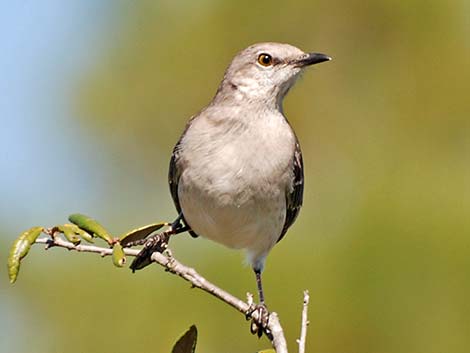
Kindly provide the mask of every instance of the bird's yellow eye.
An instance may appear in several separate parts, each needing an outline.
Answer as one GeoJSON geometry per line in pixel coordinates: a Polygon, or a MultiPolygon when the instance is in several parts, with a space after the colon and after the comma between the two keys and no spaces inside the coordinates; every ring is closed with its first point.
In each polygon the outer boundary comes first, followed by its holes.
{"type": "Polygon", "coordinates": [[[258,55],[258,63],[263,66],[267,66],[265,67],[272,65],[273,60],[272,59],[271,55],[265,53],[258,55]]]}

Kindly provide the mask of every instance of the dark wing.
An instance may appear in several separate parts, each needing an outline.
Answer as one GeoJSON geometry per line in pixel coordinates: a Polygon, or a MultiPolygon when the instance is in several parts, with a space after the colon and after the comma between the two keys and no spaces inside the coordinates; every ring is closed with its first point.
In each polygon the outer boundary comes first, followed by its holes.
{"type": "Polygon", "coordinates": [[[280,236],[278,242],[283,238],[287,231],[289,227],[293,224],[297,217],[301,208],[303,199],[304,181],[303,164],[302,155],[299,143],[296,139],[294,155],[293,166],[293,176],[294,178],[292,191],[286,194],[286,214],[285,223],[280,236]]]}
{"type": "MultiPolygon", "coordinates": [[[[179,153],[181,140],[183,137],[186,131],[189,126],[189,123],[182,136],[174,148],[170,161],[168,179],[170,191],[173,200],[178,213],[178,214],[182,216],[182,220],[185,225],[189,226],[186,221],[182,212],[181,206],[179,201],[178,192],[178,184],[181,173],[181,168],[178,167],[179,153]]],[[[194,237],[198,237],[198,235],[191,230],[189,230],[190,235],[194,237]]]]}

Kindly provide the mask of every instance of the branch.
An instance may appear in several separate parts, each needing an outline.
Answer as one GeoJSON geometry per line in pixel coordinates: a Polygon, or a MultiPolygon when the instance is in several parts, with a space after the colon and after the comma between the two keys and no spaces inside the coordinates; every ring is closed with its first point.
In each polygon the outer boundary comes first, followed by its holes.
{"type": "Polygon", "coordinates": [[[297,341],[299,346],[299,353],[305,353],[306,338],[307,332],[307,327],[309,323],[308,318],[308,310],[309,298],[309,294],[307,290],[304,291],[303,308],[302,312],[301,329],[300,337],[297,341]]]}
{"type": "MultiPolygon", "coordinates": [[[[251,305],[239,299],[208,281],[194,269],[184,265],[178,261],[168,252],[168,256],[157,252],[153,252],[151,259],[163,267],[168,271],[181,277],[192,284],[193,287],[197,287],[223,301],[248,317],[256,321],[259,319],[257,310],[253,311],[251,305]]],[[[53,239],[49,238],[40,238],[36,239],[35,243],[46,244],[46,249],[53,247],[59,247],[80,252],[86,252],[97,253],[104,257],[112,255],[112,249],[89,245],[74,244],[57,237],[53,239]]],[[[267,328],[270,332],[269,336],[273,347],[277,353],[288,353],[287,344],[285,339],[283,330],[276,313],[272,312],[269,317],[267,328]]],[[[128,256],[136,256],[141,251],[134,249],[124,248],[124,253],[128,256]]]]}

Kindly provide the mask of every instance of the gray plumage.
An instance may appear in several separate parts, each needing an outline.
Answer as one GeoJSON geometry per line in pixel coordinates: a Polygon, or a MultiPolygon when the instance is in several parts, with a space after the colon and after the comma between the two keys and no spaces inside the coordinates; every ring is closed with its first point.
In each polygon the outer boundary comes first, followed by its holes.
{"type": "Polygon", "coordinates": [[[329,56],[314,53],[308,54],[288,44],[272,43],[260,43],[251,46],[237,54],[227,69],[215,96],[210,104],[191,119],[175,147],[170,161],[169,180],[170,191],[176,207],[193,236],[200,235],[230,247],[246,250],[248,260],[257,274],[261,273],[267,255],[277,241],[281,240],[295,220],[302,205],[304,181],[302,155],[298,140],[283,113],[282,100],[305,66],[329,60],[329,56]]]}

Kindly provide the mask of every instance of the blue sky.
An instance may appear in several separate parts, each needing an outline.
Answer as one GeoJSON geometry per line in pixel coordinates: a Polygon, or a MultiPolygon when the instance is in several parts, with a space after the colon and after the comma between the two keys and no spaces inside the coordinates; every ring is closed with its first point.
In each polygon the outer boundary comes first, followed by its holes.
{"type": "MultiPolygon", "coordinates": [[[[93,160],[87,157],[94,147],[89,145],[85,135],[79,129],[78,121],[74,115],[71,98],[81,72],[95,61],[106,47],[109,37],[113,35],[112,28],[116,18],[116,2],[109,1],[77,2],[45,1],[18,1],[0,3],[0,102],[1,127],[0,132],[0,192],[2,199],[0,206],[2,226],[15,229],[20,217],[22,224],[29,224],[28,220],[46,216],[45,210],[30,206],[62,199],[58,185],[66,183],[69,189],[79,188],[82,179],[77,166],[85,171],[100,160],[99,152],[93,160]],[[46,194],[49,200],[43,199],[46,194]]],[[[87,184],[88,190],[94,186],[87,184]]]]}

